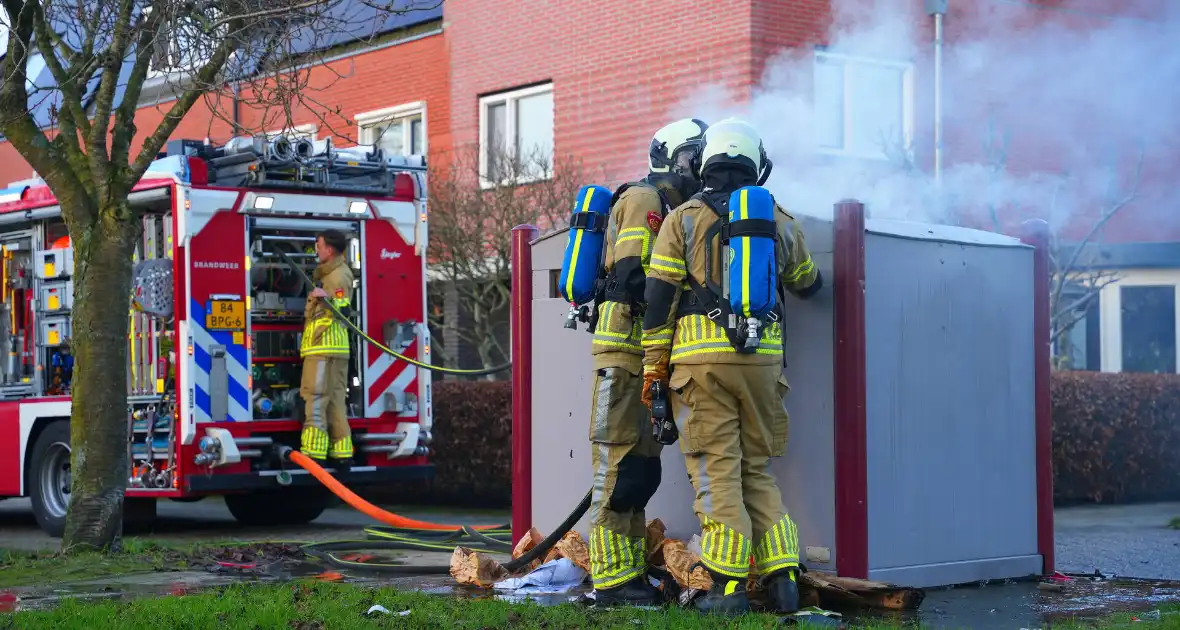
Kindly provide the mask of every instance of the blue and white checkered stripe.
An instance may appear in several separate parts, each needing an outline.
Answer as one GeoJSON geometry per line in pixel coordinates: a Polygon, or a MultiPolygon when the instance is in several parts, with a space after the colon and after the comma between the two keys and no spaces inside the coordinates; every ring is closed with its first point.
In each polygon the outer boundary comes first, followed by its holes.
{"type": "Polygon", "coordinates": [[[206,312],[205,306],[193,298],[190,305],[189,329],[193,340],[193,366],[194,418],[196,422],[221,421],[251,421],[250,403],[248,358],[245,346],[233,344],[233,333],[229,331],[208,331],[203,328],[206,312]],[[210,347],[220,344],[226,348],[226,368],[228,376],[228,418],[211,418],[210,379],[211,362],[210,347]]]}

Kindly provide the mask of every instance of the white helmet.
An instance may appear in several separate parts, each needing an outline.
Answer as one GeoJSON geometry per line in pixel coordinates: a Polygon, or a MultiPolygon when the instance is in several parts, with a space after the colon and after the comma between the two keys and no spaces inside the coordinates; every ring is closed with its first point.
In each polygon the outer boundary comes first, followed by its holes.
{"type": "Polygon", "coordinates": [[[684,118],[667,125],[655,133],[649,147],[649,168],[651,172],[664,173],[675,171],[695,179],[697,175],[696,163],[703,145],[703,137],[709,125],[698,119],[692,118],[684,118]]]}
{"type": "Polygon", "coordinates": [[[720,164],[735,164],[749,169],[758,180],[758,185],[762,185],[770,175],[772,164],[766,154],[759,134],[751,125],[740,119],[731,117],[721,121],[711,127],[705,132],[704,143],[700,156],[700,175],[704,177],[704,172],[712,166],[720,164]]]}

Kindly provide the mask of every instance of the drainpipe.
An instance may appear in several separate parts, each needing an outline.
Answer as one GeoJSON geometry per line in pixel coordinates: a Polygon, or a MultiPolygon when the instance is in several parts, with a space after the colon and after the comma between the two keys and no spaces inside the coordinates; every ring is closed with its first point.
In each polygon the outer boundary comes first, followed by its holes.
{"type": "Polygon", "coordinates": [[[934,17],[934,121],[934,170],[936,187],[941,191],[942,177],[942,73],[943,27],[943,19],[949,0],[925,0],[926,12],[934,17]]]}
{"type": "Polygon", "coordinates": [[[232,137],[236,137],[240,135],[241,126],[240,123],[240,82],[234,82],[233,87],[232,121],[233,126],[232,133],[232,137]]]}

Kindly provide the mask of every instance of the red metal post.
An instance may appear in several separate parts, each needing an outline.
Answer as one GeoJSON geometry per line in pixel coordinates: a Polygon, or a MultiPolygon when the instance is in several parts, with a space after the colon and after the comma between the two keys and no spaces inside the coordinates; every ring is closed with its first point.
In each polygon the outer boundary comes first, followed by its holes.
{"type": "Polygon", "coordinates": [[[1053,574],[1055,557],[1053,497],[1052,444],[1052,413],[1050,383],[1051,360],[1050,355],[1050,313],[1049,226],[1047,222],[1038,219],[1024,222],[1021,226],[1021,240],[1034,248],[1032,273],[1034,296],[1033,303],[1034,355],[1036,484],[1037,490],[1037,532],[1038,550],[1043,559],[1043,574],[1053,574]]]}
{"type": "Polygon", "coordinates": [[[866,405],[865,258],[865,213],[863,204],[854,200],[842,200],[835,205],[833,255],[834,354],[834,420],[836,563],[838,576],[868,579],[867,450],[866,405]]]}
{"type": "Polygon", "coordinates": [[[531,450],[532,406],[531,392],[532,364],[532,275],[531,242],[537,236],[538,228],[531,225],[518,225],[512,229],[511,299],[512,414],[512,539],[514,545],[527,533],[532,524],[531,450]]]}

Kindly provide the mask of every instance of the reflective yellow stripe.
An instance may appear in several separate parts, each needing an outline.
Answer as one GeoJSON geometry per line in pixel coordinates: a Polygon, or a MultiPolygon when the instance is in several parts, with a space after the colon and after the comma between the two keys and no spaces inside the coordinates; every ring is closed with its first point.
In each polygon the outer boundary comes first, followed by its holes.
{"type": "Polygon", "coordinates": [[[646,541],[644,537],[629,537],[618,534],[602,526],[595,526],[590,533],[589,549],[592,581],[596,589],[612,588],[642,575],[646,568],[646,541]]]}
{"type": "Polygon", "coordinates": [[[325,355],[349,355],[349,339],[347,331],[342,324],[333,317],[329,316],[309,321],[305,326],[300,346],[300,356],[325,355]],[[317,333],[319,337],[319,342],[316,342],[317,333]]]}
{"type": "MultiPolygon", "coordinates": [[[[742,270],[742,312],[746,317],[750,317],[750,303],[749,299],[750,291],[749,281],[750,271],[750,244],[748,235],[740,237],[740,245],[743,251],[742,270]]],[[[748,209],[747,204],[748,189],[742,188],[740,196],[740,205],[739,218],[743,220],[747,218],[748,209]]]]}
{"type": "MultiPolygon", "coordinates": [[[[677,319],[670,360],[711,352],[736,353],[735,349],[730,343],[724,329],[704,315],[694,314],[677,319]]],[[[772,322],[762,329],[760,336],[760,347],[756,349],[756,354],[777,355],[782,353],[782,330],[780,322],[772,322]]]]}
{"type": "MultiPolygon", "coordinates": [[[[574,246],[571,257],[571,265],[568,273],[566,291],[566,295],[572,297],[572,287],[576,272],[576,268],[579,257],[579,253],[583,235],[585,230],[579,229],[576,230],[574,246]]],[[[589,206],[595,190],[594,188],[587,188],[587,193],[585,197],[581,211],[584,213],[589,212],[589,206]]]]}
{"type": "Polygon", "coordinates": [[[809,256],[805,261],[796,267],[796,269],[788,276],[786,281],[789,283],[793,283],[799,280],[814,269],[814,264],[809,254],[809,256]]]}
{"type": "Polygon", "coordinates": [[[721,523],[708,517],[703,518],[701,549],[701,562],[708,570],[730,577],[744,579],[749,575],[750,543],[745,536],[721,523]]]}
{"type": "Polygon", "coordinates": [[[329,454],[331,457],[339,459],[350,457],[354,454],[353,444],[350,436],[339,439],[333,443],[329,454]]]}
{"type": "Polygon", "coordinates": [[[763,537],[754,550],[754,555],[759,574],[764,575],[786,568],[797,566],[799,562],[798,549],[798,537],[796,524],[785,514],[763,537]]]}
{"type": "Polygon", "coordinates": [[[329,437],[327,433],[321,429],[312,425],[308,425],[303,428],[301,435],[301,444],[300,451],[309,457],[316,459],[324,459],[327,455],[329,443],[329,437]]]}
{"type": "Polygon", "coordinates": [[[668,273],[677,276],[682,276],[686,274],[685,260],[656,254],[652,254],[650,264],[650,268],[668,273]]]}

